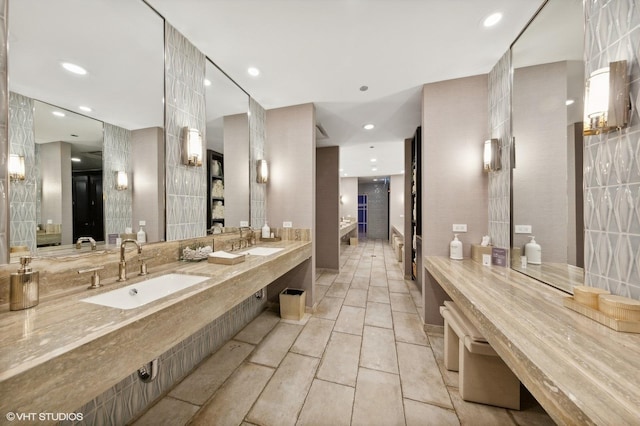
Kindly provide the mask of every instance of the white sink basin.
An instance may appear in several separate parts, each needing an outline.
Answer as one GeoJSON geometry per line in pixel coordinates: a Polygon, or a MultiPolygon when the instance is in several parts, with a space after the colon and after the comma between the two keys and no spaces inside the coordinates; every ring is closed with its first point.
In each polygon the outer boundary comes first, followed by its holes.
{"type": "Polygon", "coordinates": [[[174,293],[178,291],[202,282],[208,279],[208,277],[173,273],[150,279],[101,294],[83,299],[80,301],[122,309],[131,309],[136,308],[174,293]]]}
{"type": "Polygon", "coordinates": [[[267,256],[278,252],[282,250],[283,250],[283,248],[261,247],[255,247],[250,249],[243,252],[242,253],[248,254],[250,255],[267,256]]]}

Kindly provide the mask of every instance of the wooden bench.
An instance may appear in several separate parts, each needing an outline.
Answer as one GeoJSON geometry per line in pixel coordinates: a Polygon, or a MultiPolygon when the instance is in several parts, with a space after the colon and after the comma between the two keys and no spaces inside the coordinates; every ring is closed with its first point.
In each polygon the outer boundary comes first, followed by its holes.
{"type": "Polygon", "coordinates": [[[444,306],[440,306],[440,312],[444,319],[444,363],[447,370],[459,371],[459,392],[462,400],[520,410],[520,383],[518,379],[497,354],[478,330],[466,317],[453,302],[447,301],[444,306]]]}

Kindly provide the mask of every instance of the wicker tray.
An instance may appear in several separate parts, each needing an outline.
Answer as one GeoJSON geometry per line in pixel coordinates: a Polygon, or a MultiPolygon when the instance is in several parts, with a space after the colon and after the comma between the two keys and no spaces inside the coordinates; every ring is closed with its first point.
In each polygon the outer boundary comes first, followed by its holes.
{"type": "Polygon", "coordinates": [[[575,302],[573,296],[568,296],[563,299],[563,305],[568,308],[585,316],[616,331],[634,333],[640,333],[640,321],[635,321],[619,320],[615,318],[607,316],[603,312],[575,302]]]}
{"type": "Polygon", "coordinates": [[[267,238],[262,238],[261,236],[260,241],[265,242],[276,242],[281,241],[281,237],[267,238]]]}

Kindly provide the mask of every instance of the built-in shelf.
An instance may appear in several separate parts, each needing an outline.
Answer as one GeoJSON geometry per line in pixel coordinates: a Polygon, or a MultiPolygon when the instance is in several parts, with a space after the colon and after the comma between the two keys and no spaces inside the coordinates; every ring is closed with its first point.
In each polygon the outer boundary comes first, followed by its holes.
{"type": "Polygon", "coordinates": [[[213,150],[207,150],[207,191],[208,195],[207,202],[207,227],[217,226],[224,225],[224,168],[223,155],[213,150]],[[223,210],[221,215],[219,210],[223,210]],[[218,210],[215,214],[214,210],[218,210]]]}

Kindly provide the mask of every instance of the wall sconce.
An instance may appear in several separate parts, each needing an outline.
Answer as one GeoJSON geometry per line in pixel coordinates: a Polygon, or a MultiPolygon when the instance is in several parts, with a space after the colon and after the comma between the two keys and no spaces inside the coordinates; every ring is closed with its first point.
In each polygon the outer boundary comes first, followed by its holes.
{"type": "Polygon", "coordinates": [[[608,63],[608,67],[601,68],[591,73],[586,83],[585,92],[585,98],[584,135],[593,135],[625,127],[628,123],[630,106],[627,67],[627,60],[608,63]]]}
{"type": "Polygon", "coordinates": [[[344,199],[343,195],[339,195],[339,204],[342,205],[344,204],[344,199]]]}
{"type": "Polygon", "coordinates": [[[183,130],[182,140],[183,152],[183,164],[197,167],[202,166],[203,152],[202,141],[202,137],[198,129],[184,127],[183,130]]]}
{"type": "Polygon", "coordinates": [[[497,171],[501,169],[501,150],[498,139],[491,139],[484,142],[483,168],[484,172],[497,171]]]}
{"type": "Polygon", "coordinates": [[[116,190],[124,190],[128,189],[128,176],[126,171],[117,171],[115,172],[116,176],[116,184],[115,186],[116,190]]]}
{"type": "Polygon", "coordinates": [[[257,183],[267,183],[268,179],[268,164],[266,160],[257,160],[257,183]]]}
{"type": "Polygon", "coordinates": [[[9,176],[11,181],[21,181],[25,180],[26,175],[25,168],[24,156],[19,155],[15,154],[9,154],[9,161],[8,166],[9,176]]]}

